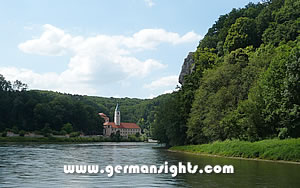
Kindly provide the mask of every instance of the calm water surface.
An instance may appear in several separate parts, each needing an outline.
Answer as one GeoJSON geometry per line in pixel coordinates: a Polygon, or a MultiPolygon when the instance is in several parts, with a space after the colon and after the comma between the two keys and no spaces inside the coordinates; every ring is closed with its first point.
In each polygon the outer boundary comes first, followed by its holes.
{"type": "Polygon", "coordinates": [[[5,144],[0,144],[0,187],[300,187],[300,165],[269,162],[242,160],[200,156],[169,152],[162,149],[153,149],[157,144],[137,143],[99,143],[77,144],[32,144],[9,143],[5,144]],[[63,169],[63,165],[70,164],[97,164],[101,166],[110,165],[130,165],[134,164],[159,165],[163,164],[166,160],[171,164],[191,162],[202,167],[206,165],[233,165],[235,169],[235,174],[181,174],[174,178],[169,174],[116,174],[110,178],[105,174],[82,175],[80,174],[64,174],[63,169]]]}

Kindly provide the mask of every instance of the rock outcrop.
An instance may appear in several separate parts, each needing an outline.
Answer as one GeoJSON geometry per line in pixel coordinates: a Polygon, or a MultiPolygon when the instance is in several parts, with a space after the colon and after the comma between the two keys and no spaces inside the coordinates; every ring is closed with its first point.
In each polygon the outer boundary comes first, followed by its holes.
{"type": "Polygon", "coordinates": [[[191,74],[193,72],[194,68],[194,52],[190,52],[187,57],[186,57],[182,66],[182,67],[179,77],[179,83],[183,85],[184,85],[184,77],[187,75],[191,74]]]}

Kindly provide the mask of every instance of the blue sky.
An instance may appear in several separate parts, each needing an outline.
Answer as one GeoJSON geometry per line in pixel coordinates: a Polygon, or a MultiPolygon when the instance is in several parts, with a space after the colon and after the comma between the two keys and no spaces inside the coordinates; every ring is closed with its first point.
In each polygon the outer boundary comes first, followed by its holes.
{"type": "Polygon", "coordinates": [[[20,80],[28,84],[30,89],[52,90],[67,93],[111,97],[126,97],[149,98],[165,93],[170,92],[175,89],[183,61],[189,52],[195,50],[200,40],[220,15],[230,12],[232,8],[244,7],[250,0],[212,0],[208,1],[198,0],[93,0],[5,0],[0,0],[0,26],[1,30],[0,41],[1,58],[0,65],[0,73],[8,80],[20,80]]]}

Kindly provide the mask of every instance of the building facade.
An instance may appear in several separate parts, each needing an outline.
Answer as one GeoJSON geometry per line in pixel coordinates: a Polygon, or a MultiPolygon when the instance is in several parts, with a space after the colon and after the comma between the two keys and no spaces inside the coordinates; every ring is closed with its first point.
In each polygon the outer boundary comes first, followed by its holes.
{"type": "Polygon", "coordinates": [[[119,105],[117,104],[114,115],[114,122],[109,122],[109,117],[103,113],[99,113],[99,114],[104,120],[105,121],[103,125],[103,135],[106,136],[111,136],[111,134],[116,134],[119,130],[120,135],[124,137],[128,137],[130,135],[134,135],[137,133],[141,134],[141,128],[135,123],[125,123],[121,122],[121,115],[119,107],[119,105]]]}

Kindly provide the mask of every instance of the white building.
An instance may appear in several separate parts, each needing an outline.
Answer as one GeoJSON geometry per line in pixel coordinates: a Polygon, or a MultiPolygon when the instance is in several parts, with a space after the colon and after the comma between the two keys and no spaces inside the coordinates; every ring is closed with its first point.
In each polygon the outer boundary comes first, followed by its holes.
{"type": "Polygon", "coordinates": [[[125,123],[121,122],[121,116],[120,112],[119,105],[117,104],[114,115],[114,122],[109,122],[109,117],[107,116],[103,113],[99,113],[99,114],[105,121],[103,125],[103,135],[105,136],[109,136],[113,133],[116,134],[118,130],[119,131],[121,136],[126,137],[128,137],[128,135],[134,135],[137,133],[141,134],[141,128],[135,123],[125,123]]]}

